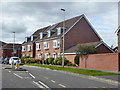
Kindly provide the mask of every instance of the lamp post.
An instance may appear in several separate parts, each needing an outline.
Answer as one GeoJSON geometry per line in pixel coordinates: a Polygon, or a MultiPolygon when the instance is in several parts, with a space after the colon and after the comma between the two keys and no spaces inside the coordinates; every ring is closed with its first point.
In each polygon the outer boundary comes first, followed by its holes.
{"type": "Polygon", "coordinates": [[[64,15],[63,25],[63,58],[62,63],[62,67],[64,67],[64,36],[65,24],[65,9],[61,9],[64,13],[63,17],[64,15]]]}
{"type": "Polygon", "coordinates": [[[12,33],[14,34],[13,41],[13,57],[14,55],[14,51],[15,45],[14,47],[15,39],[15,32],[12,33]]]}

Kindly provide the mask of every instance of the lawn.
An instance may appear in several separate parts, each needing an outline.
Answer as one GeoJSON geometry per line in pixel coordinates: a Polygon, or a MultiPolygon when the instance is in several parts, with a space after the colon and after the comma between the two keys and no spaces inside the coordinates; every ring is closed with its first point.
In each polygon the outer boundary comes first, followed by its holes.
{"type": "Polygon", "coordinates": [[[60,70],[69,72],[81,74],[85,75],[94,76],[108,75],[120,75],[120,74],[108,72],[105,72],[97,70],[89,70],[76,68],[64,67],[60,67],[47,65],[35,64],[26,64],[24,65],[34,66],[41,67],[48,68],[52,70],[60,70]]]}

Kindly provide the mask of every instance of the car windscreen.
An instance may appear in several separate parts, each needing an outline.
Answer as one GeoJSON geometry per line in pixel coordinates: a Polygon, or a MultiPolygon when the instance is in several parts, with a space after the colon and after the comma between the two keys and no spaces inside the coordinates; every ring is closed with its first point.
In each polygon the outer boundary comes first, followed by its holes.
{"type": "Polygon", "coordinates": [[[13,58],[13,60],[19,60],[19,58],[13,58]]]}

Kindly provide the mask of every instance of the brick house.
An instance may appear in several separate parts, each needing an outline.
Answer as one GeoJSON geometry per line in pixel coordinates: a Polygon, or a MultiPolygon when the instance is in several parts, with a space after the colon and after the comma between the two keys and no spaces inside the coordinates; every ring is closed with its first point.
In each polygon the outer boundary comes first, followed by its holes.
{"type": "MultiPolygon", "coordinates": [[[[28,56],[33,57],[37,59],[45,58],[44,59],[51,57],[55,58],[58,57],[62,56],[62,47],[63,29],[63,22],[59,22],[59,23],[54,24],[50,26],[44,27],[46,28],[39,29],[30,36],[28,37],[26,37],[26,41],[22,43],[22,56],[28,56]]],[[[65,54],[74,54],[74,52],[66,52],[66,50],[70,49],[71,48],[76,45],[88,43],[95,44],[99,52],[97,53],[112,53],[114,52],[108,45],[103,42],[101,38],[95,30],[87,19],[85,15],[81,15],[67,20],[65,20],[65,26],[64,28],[65,32],[65,54]]]]}
{"type": "MultiPolygon", "coordinates": [[[[1,59],[2,58],[9,58],[13,56],[13,44],[11,43],[4,43],[0,48],[1,59]]],[[[22,44],[14,44],[15,47],[14,52],[14,56],[19,57],[21,57],[22,53],[21,54],[22,44]]]]}
{"type": "MultiPolygon", "coordinates": [[[[86,43],[94,43],[99,42],[96,44],[97,50],[98,48],[98,53],[112,53],[114,52],[108,45],[103,42],[101,38],[98,34],[94,29],[90,23],[85,16],[86,15],[83,15],[79,16],[69,19],[65,21],[65,25],[64,30],[65,28],[65,51],[75,45],[86,43]]],[[[39,36],[37,38],[35,42],[36,46],[35,53],[35,58],[38,59],[44,58],[45,59],[51,57],[55,58],[58,57],[62,56],[62,46],[63,30],[63,22],[61,22],[50,26],[46,29],[39,33],[39,36]]],[[[64,54],[74,54],[74,52],[67,52],[64,54]]]]}
{"type": "Polygon", "coordinates": [[[118,53],[120,53],[120,25],[117,30],[116,31],[116,32],[118,36],[118,53]]]}
{"type": "Polygon", "coordinates": [[[22,44],[22,56],[29,56],[34,58],[35,56],[35,52],[36,46],[35,42],[38,37],[40,32],[42,32],[48,28],[49,27],[44,27],[46,28],[39,29],[32,34],[31,36],[27,37],[25,37],[25,40],[22,44]]]}

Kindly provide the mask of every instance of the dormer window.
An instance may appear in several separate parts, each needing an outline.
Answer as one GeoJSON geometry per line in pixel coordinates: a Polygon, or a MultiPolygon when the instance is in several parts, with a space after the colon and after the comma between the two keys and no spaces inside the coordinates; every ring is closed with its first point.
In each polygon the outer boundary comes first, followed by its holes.
{"type": "Polygon", "coordinates": [[[31,41],[33,41],[33,34],[31,37],[31,41]]]}
{"type": "Polygon", "coordinates": [[[48,35],[49,38],[51,35],[51,31],[49,31],[51,30],[47,31],[48,35]]]}
{"type": "Polygon", "coordinates": [[[28,38],[26,37],[25,37],[25,41],[26,43],[28,38]]]}
{"type": "Polygon", "coordinates": [[[40,35],[40,39],[44,38],[43,37],[43,33],[41,31],[40,35]]]}
{"type": "Polygon", "coordinates": [[[61,27],[57,28],[57,35],[60,35],[61,33],[61,27]]]}

